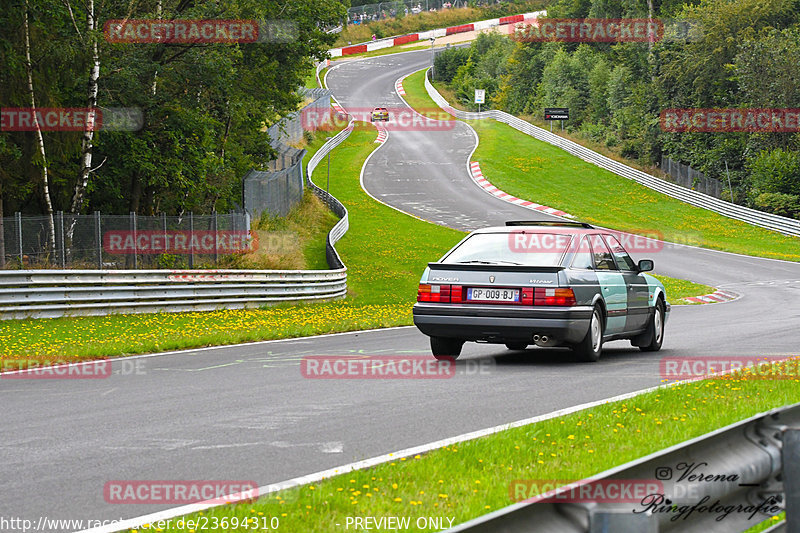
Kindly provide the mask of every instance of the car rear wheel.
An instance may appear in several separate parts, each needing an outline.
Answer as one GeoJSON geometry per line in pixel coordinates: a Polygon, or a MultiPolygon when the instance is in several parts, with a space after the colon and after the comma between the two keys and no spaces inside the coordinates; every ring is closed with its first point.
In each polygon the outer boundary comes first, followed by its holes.
{"type": "Polygon", "coordinates": [[[450,338],[436,337],[430,337],[431,350],[434,357],[438,359],[446,358],[450,358],[454,359],[458,358],[461,352],[464,342],[463,340],[450,338]]]}
{"type": "Polygon", "coordinates": [[[524,350],[527,348],[528,344],[523,342],[514,342],[510,343],[506,343],[505,346],[510,350],[515,351],[519,351],[524,350]]]}
{"type": "Polygon", "coordinates": [[[646,338],[650,339],[650,343],[646,345],[640,345],[639,347],[641,351],[645,351],[647,352],[660,350],[663,343],[664,331],[664,318],[665,314],[663,301],[659,298],[656,303],[655,311],[644,334],[646,338]]]}
{"type": "Polygon", "coordinates": [[[599,307],[595,307],[592,316],[587,334],[581,342],[572,346],[572,349],[578,360],[585,362],[595,362],[599,360],[602,349],[603,325],[603,315],[599,307]]]}

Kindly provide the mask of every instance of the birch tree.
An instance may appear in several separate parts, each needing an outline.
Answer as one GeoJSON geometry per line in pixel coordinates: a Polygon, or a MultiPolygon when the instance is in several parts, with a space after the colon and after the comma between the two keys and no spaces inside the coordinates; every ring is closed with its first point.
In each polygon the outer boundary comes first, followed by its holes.
{"type": "Polygon", "coordinates": [[[55,252],[55,234],[54,215],[52,201],[50,195],[47,158],[41,127],[38,120],[33,78],[33,68],[31,55],[29,13],[30,9],[28,0],[24,0],[24,17],[23,21],[25,56],[25,66],[29,99],[39,154],[41,158],[41,166],[43,190],[43,194],[45,202],[46,214],[48,221],[48,252],[55,252]]]}

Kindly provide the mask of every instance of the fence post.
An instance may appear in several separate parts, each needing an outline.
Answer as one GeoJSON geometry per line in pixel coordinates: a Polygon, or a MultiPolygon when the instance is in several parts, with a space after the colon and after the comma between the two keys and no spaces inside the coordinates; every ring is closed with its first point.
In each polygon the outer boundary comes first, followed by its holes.
{"type": "Polygon", "coordinates": [[[189,256],[189,268],[192,269],[194,268],[194,248],[192,244],[194,236],[194,231],[193,212],[189,212],[189,247],[190,251],[189,256]]]}
{"type": "Polygon", "coordinates": [[[60,238],[60,258],[61,268],[64,269],[65,267],[65,250],[66,242],[65,244],[64,225],[64,211],[58,211],[58,218],[60,238]]]}
{"type": "Polygon", "coordinates": [[[167,244],[168,246],[167,233],[167,217],[165,212],[162,212],[161,215],[162,219],[162,223],[164,235],[164,253],[168,253],[168,249],[167,244]]]}
{"type": "Polygon", "coordinates": [[[216,210],[213,211],[214,243],[214,261],[215,265],[218,265],[218,214],[216,210]]]}
{"type": "Polygon", "coordinates": [[[133,268],[136,269],[138,268],[137,245],[137,227],[136,214],[133,210],[130,213],[130,224],[131,230],[133,234],[134,247],[133,252],[133,268]]]}
{"type": "Polygon", "coordinates": [[[727,161],[725,161],[725,166],[730,195],[730,202],[733,203],[733,196],[731,183],[728,166],[727,161]]]}
{"type": "Polygon", "coordinates": [[[98,269],[102,270],[103,266],[102,255],[102,245],[101,222],[100,211],[94,211],[95,225],[95,230],[97,245],[97,251],[98,269]]]}
{"type": "Polygon", "coordinates": [[[16,212],[15,216],[17,224],[18,250],[20,267],[23,268],[23,241],[22,220],[20,212],[16,212]]]}

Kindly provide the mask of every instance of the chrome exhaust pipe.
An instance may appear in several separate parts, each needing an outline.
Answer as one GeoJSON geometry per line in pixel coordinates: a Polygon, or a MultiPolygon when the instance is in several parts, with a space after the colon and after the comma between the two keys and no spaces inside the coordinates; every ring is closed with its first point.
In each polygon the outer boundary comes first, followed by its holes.
{"type": "Polygon", "coordinates": [[[540,338],[540,340],[543,344],[548,342],[549,338],[547,335],[542,335],[540,338]]]}
{"type": "Polygon", "coordinates": [[[540,337],[537,333],[537,335],[533,335],[532,339],[534,343],[538,343],[540,341],[540,337]]]}

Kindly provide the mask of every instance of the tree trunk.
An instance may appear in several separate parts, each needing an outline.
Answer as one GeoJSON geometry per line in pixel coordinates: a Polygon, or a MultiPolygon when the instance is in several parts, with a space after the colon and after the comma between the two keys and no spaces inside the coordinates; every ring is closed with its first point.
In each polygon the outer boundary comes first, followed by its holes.
{"type": "Polygon", "coordinates": [[[67,254],[71,260],[71,246],[78,214],[79,215],[82,209],[92,167],[93,136],[97,121],[97,117],[94,113],[97,107],[98,81],[100,70],[100,64],[97,40],[95,32],[97,25],[94,10],[94,0],[87,0],[86,8],[87,12],[87,35],[92,56],[92,63],[89,74],[87,101],[87,110],[95,119],[87,122],[83,134],[81,150],[81,172],[75,187],[70,209],[70,214],[75,215],[71,219],[66,232],[67,254]]]}
{"type": "Polygon", "coordinates": [[[49,185],[48,168],[46,154],[43,138],[37,115],[33,81],[30,40],[29,17],[29,1],[25,0],[24,23],[25,53],[25,68],[26,68],[29,97],[39,152],[42,159],[42,173],[43,193],[49,225],[48,232],[48,252],[55,252],[55,234],[54,215],[53,208],[50,196],[49,185]]]}
{"type": "Polygon", "coordinates": [[[134,173],[131,179],[130,197],[129,206],[129,212],[138,212],[139,208],[142,190],[141,182],[137,173],[134,173]]]}

